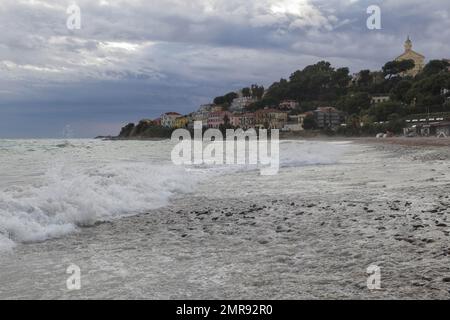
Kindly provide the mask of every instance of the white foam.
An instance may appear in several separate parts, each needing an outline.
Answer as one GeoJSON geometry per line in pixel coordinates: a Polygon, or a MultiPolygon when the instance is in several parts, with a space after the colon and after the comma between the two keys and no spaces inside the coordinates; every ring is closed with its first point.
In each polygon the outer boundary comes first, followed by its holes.
{"type": "Polygon", "coordinates": [[[349,142],[333,142],[311,141],[283,141],[280,146],[280,161],[281,167],[298,167],[310,165],[326,165],[338,163],[343,154],[349,149],[349,142]]]}
{"type": "Polygon", "coordinates": [[[0,195],[0,249],[9,249],[17,242],[33,242],[61,236],[76,231],[78,226],[87,226],[99,221],[104,221],[127,215],[140,213],[166,205],[170,197],[177,192],[187,192],[191,190],[195,179],[187,174],[183,168],[164,165],[157,165],[145,163],[115,163],[86,168],[60,165],[49,170],[40,185],[29,185],[4,191],[0,195]]]}

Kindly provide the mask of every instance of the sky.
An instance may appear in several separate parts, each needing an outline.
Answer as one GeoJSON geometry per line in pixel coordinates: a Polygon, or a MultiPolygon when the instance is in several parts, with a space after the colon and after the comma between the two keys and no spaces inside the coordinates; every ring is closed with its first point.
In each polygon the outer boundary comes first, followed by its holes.
{"type": "Polygon", "coordinates": [[[145,118],[156,118],[163,112],[174,111],[187,114],[216,97],[255,83],[266,86],[308,65],[323,60],[330,61],[336,67],[349,67],[353,73],[363,69],[379,70],[385,62],[392,60],[403,52],[403,44],[408,34],[412,38],[415,50],[432,59],[450,58],[450,1],[443,0],[190,0],[0,0],[0,118],[0,138],[64,138],[69,131],[72,137],[85,138],[118,133],[123,125],[145,118]],[[367,7],[377,5],[381,10],[381,30],[367,29],[367,7]],[[80,29],[69,29],[67,9],[75,3],[80,9],[80,29]]]}

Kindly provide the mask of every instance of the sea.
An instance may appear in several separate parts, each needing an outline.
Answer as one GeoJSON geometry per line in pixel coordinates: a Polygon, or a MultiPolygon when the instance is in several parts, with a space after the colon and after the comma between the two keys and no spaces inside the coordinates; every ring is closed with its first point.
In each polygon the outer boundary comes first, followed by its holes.
{"type": "MultiPolygon", "coordinates": [[[[0,140],[0,251],[13,249],[17,244],[43,241],[63,236],[73,232],[80,228],[101,222],[146,212],[168,205],[173,195],[186,194],[195,194],[196,186],[201,181],[216,179],[222,175],[238,175],[240,171],[257,170],[250,166],[205,165],[191,166],[176,166],[171,160],[171,152],[174,146],[170,140],[154,141],[121,141],[85,140],[70,139],[72,140],[0,140]]],[[[347,142],[334,143],[295,141],[282,141],[280,145],[281,167],[291,167],[335,163],[343,152],[347,142]]]]}

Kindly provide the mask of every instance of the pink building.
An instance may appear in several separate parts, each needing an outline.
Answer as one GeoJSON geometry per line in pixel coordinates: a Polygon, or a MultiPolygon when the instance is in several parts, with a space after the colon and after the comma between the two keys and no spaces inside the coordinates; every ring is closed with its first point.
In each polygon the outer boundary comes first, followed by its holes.
{"type": "Polygon", "coordinates": [[[245,113],[241,114],[234,114],[231,119],[231,125],[235,127],[241,128],[246,130],[250,128],[254,128],[255,126],[256,119],[255,118],[255,114],[253,113],[245,113]]]}
{"type": "Polygon", "coordinates": [[[218,129],[220,126],[225,124],[226,119],[228,119],[227,121],[231,124],[232,115],[230,112],[226,111],[216,111],[218,112],[213,112],[209,113],[208,120],[208,128],[213,128],[218,129]]]}
{"type": "Polygon", "coordinates": [[[230,122],[233,127],[240,127],[241,119],[242,115],[240,114],[233,114],[231,118],[231,121],[230,122]]]}

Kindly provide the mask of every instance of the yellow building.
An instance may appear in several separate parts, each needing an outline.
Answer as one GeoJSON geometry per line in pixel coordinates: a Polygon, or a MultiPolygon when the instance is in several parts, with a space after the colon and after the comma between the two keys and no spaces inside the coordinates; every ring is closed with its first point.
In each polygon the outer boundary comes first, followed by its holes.
{"type": "Polygon", "coordinates": [[[422,55],[412,50],[412,45],[413,47],[412,40],[411,42],[409,35],[404,45],[405,48],[405,52],[394,60],[398,61],[409,60],[413,60],[415,64],[414,68],[402,74],[402,76],[410,76],[414,77],[415,76],[422,71],[425,65],[425,56],[422,55]]]}
{"type": "Polygon", "coordinates": [[[189,121],[188,117],[182,116],[184,117],[179,117],[175,119],[174,127],[177,128],[186,128],[189,122],[189,121]]]}

